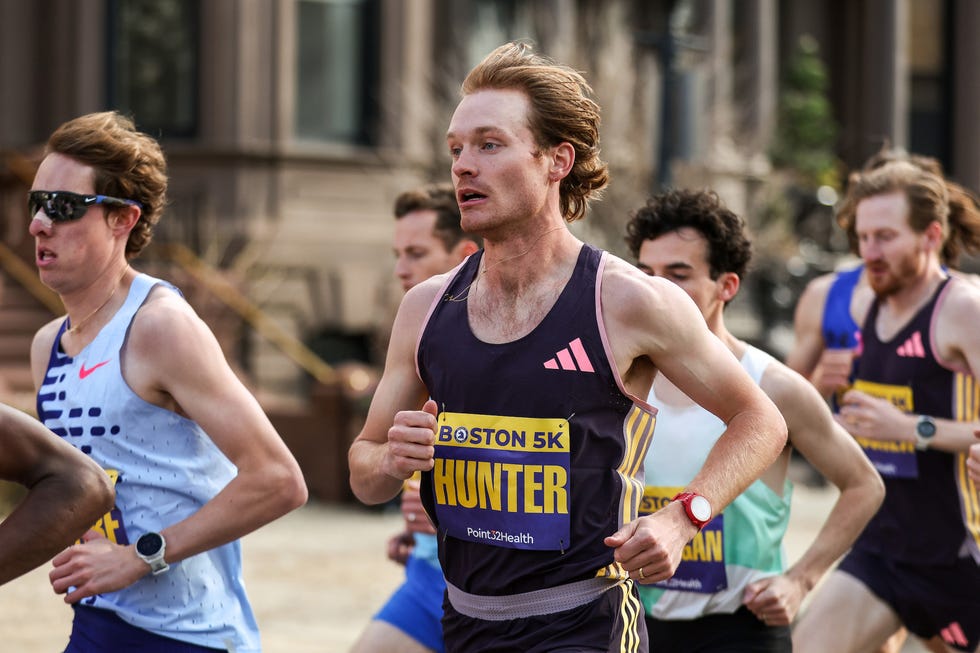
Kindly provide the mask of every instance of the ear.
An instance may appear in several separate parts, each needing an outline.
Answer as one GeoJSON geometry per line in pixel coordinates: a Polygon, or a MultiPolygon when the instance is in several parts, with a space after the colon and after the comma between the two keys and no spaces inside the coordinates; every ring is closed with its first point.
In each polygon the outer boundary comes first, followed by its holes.
{"type": "Polygon", "coordinates": [[[551,155],[551,165],[549,177],[551,181],[559,181],[563,179],[570,173],[575,161],[575,152],[573,146],[567,142],[563,142],[553,148],[551,155]]]}
{"type": "Polygon", "coordinates": [[[128,205],[124,207],[114,207],[107,215],[107,220],[110,228],[116,231],[120,231],[128,234],[139,220],[142,211],[140,207],[133,205],[128,205]]]}
{"type": "Polygon", "coordinates": [[[740,286],[740,279],[738,275],[732,272],[728,272],[720,275],[716,282],[718,285],[718,298],[725,303],[730,302],[736,295],[740,286]]]}
{"type": "Polygon", "coordinates": [[[464,238],[453,247],[452,253],[454,257],[460,262],[468,256],[478,251],[479,247],[476,242],[467,238],[464,238]]]}
{"type": "Polygon", "coordinates": [[[931,249],[937,252],[941,252],[944,241],[942,227],[939,221],[933,220],[926,228],[923,233],[931,249]]]}

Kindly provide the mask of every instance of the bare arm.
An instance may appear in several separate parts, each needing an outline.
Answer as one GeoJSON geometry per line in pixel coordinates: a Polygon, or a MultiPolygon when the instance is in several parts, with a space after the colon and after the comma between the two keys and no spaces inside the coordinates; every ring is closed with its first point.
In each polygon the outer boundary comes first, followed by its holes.
{"type": "Polygon", "coordinates": [[[363,502],[370,504],[383,502],[395,496],[401,489],[404,481],[416,471],[429,471],[434,464],[436,415],[434,402],[426,402],[427,412],[421,409],[428,393],[418,376],[415,363],[415,346],[426,314],[433,298],[441,285],[440,277],[435,277],[415,287],[407,293],[395,319],[383,374],[372,400],[364,426],[349,450],[350,482],[355,495],[363,502]]]}
{"type": "Polygon", "coordinates": [[[114,497],[109,477],[88,457],[49,431],[34,419],[6,405],[0,406],[0,477],[27,487],[27,495],[0,524],[0,585],[42,564],[77,539],[103,515],[111,509],[114,497]]]}
{"type": "Polygon", "coordinates": [[[793,346],[786,357],[785,363],[789,368],[810,379],[816,368],[821,354],[826,347],[822,331],[822,315],[833,276],[828,274],[817,277],[809,282],[798,300],[794,313],[794,339],[793,346]]]}
{"type": "MultiPolygon", "coordinates": [[[[143,399],[179,413],[198,423],[237,469],[237,474],[224,488],[194,514],[161,530],[167,542],[166,559],[170,564],[233,541],[305,503],[308,494],[298,465],[258,404],[229,367],[212,332],[185,302],[165,290],[155,289],[134,320],[123,359],[123,369],[127,382],[143,399]]],[[[56,592],[74,584],[79,588],[65,598],[71,603],[89,595],[126,587],[148,573],[149,567],[136,556],[132,546],[122,547],[101,539],[88,550],[87,572],[70,563],[72,555],[56,558],[51,577],[56,592]]]]}
{"type": "MultiPolygon", "coordinates": [[[[786,426],[775,406],[754,382],[723,343],[709,331],[698,309],[684,291],[665,280],[647,277],[621,261],[621,267],[606,267],[613,280],[607,291],[604,279],[603,313],[620,370],[631,370],[639,358],[649,359],[679,390],[724,421],[727,428],[709,453],[704,465],[687,489],[706,496],[716,515],[770,466],[786,444],[786,426]]],[[[673,575],[684,546],[697,531],[679,504],[672,503],[657,513],[634,521],[606,540],[608,545],[616,548],[616,558],[630,573],[644,568],[644,582],[655,582],[673,575]]],[[[645,396],[649,389],[648,382],[644,387],[632,386],[634,393],[645,396]]],[[[623,378],[630,385],[628,372],[623,378]]]]}
{"type": "Polygon", "coordinates": [[[803,600],[838,558],[845,553],[877,510],[884,497],[884,486],[877,472],[849,434],[835,421],[828,407],[816,391],[805,379],[786,367],[776,364],[768,367],[760,385],[777,405],[787,421],[790,441],[822,475],[837,487],[841,493],[817,536],[802,556],[784,575],[765,579],[752,584],[746,589],[745,604],[761,618],[764,614],[769,625],[787,625],[792,622],[803,600]]]}

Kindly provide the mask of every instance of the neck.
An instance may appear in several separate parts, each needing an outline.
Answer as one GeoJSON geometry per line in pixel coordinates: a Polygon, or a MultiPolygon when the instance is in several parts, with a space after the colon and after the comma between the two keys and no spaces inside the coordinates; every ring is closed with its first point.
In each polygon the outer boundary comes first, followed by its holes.
{"type": "Polygon", "coordinates": [[[556,272],[563,262],[576,257],[582,243],[572,235],[563,223],[543,228],[537,231],[501,241],[490,241],[485,243],[485,249],[479,274],[487,282],[511,289],[530,286],[556,272]]]}
{"type": "Polygon", "coordinates": [[[70,335],[75,335],[80,332],[89,330],[91,324],[103,313],[107,313],[107,310],[129,270],[128,264],[118,273],[111,276],[103,275],[102,278],[109,278],[113,281],[109,284],[95,283],[87,289],[85,298],[80,300],[76,303],[65,300],[69,318],[69,326],[66,331],[70,335]]]}
{"type": "Polygon", "coordinates": [[[902,314],[908,311],[916,310],[928,300],[941,282],[949,276],[938,264],[929,269],[923,274],[916,277],[904,286],[892,293],[879,297],[880,304],[894,314],[902,314]]]}

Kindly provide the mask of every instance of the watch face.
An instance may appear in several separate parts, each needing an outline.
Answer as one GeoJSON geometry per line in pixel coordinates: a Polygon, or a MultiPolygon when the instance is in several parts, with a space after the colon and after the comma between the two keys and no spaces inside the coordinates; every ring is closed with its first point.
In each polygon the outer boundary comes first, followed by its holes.
{"type": "Polygon", "coordinates": [[[711,509],[710,504],[707,499],[702,496],[694,496],[690,502],[690,507],[692,512],[697,519],[701,521],[706,521],[710,519],[711,515],[711,509]]]}
{"type": "Polygon", "coordinates": [[[917,432],[920,437],[929,438],[935,434],[936,430],[936,425],[932,419],[924,416],[917,423],[917,432]]]}
{"type": "Polygon", "coordinates": [[[146,533],[138,538],[136,545],[137,551],[142,555],[147,556],[151,556],[159,552],[163,544],[163,539],[158,533],[146,533]]]}

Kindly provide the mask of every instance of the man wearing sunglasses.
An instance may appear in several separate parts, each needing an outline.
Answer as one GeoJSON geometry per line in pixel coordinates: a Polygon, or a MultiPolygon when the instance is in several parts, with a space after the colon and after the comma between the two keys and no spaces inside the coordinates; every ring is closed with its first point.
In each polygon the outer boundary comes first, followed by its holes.
{"type": "Polygon", "coordinates": [[[39,417],[47,427],[93,458],[115,482],[116,504],[78,543],[54,557],[51,584],[76,611],[67,653],[133,650],[156,652],[260,651],[258,629],[243,586],[239,538],[304,503],[307,495],[298,465],[255,400],[230,369],[212,332],[170,284],[133,270],[128,263],[146,247],[164,206],[167,183],[165,158],[158,143],[135,129],[133,122],[114,112],[85,115],[61,125],[50,138],[28,199],[40,279],[60,296],[68,313],[39,329],[30,350],[39,417]]]}

